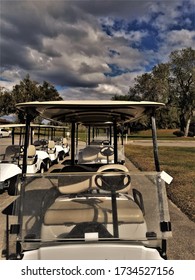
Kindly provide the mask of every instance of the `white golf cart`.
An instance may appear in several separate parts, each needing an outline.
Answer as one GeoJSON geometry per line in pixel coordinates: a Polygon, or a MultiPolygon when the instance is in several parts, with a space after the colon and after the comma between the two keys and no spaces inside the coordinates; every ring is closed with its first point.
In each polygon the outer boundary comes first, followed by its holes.
{"type": "Polygon", "coordinates": [[[67,127],[65,126],[42,125],[35,125],[34,123],[33,127],[38,129],[38,139],[34,143],[39,154],[41,150],[42,151],[46,151],[49,156],[49,162],[48,159],[46,165],[48,168],[51,164],[58,163],[59,163],[59,161],[64,159],[65,157],[69,155],[70,149],[67,139],[65,137],[65,131],[67,127]],[[60,135],[56,136],[56,135],[58,131],[59,131],[63,132],[61,137],[60,135]],[[42,135],[42,137],[40,140],[40,135],[42,135]]]}
{"type": "Polygon", "coordinates": [[[17,217],[17,223],[10,226],[7,221],[7,239],[9,242],[9,233],[16,234],[16,250],[11,249],[8,241],[6,248],[6,259],[38,260],[61,259],[67,260],[80,259],[148,259],[166,259],[166,241],[171,235],[171,228],[166,191],[166,173],[160,171],[156,138],[155,119],[154,115],[155,111],[164,105],[160,103],[149,102],[110,101],[76,101],[37,102],[21,103],[16,107],[26,113],[26,134],[24,150],[24,166],[29,140],[27,136],[31,119],[39,114],[44,118],[71,123],[71,159],[63,162],[62,168],[50,173],[30,175],[23,170],[23,181],[20,198],[16,200],[2,212],[8,216],[11,215],[17,217]],[[156,170],[152,172],[133,171],[128,169],[124,161],[120,158],[118,150],[118,125],[122,126],[141,117],[144,114],[151,114],[154,150],[154,155],[156,170]],[[110,127],[108,136],[109,142],[101,142],[94,158],[94,151],[85,153],[83,142],[78,141],[80,123],[88,128],[88,135],[87,146],[93,147],[95,140],[98,147],[99,135],[90,141],[91,128],[103,127],[108,131],[108,122],[110,127]]]}
{"type": "MultiPolygon", "coordinates": [[[[9,195],[15,195],[20,189],[21,184],[21,180],[20,175],[22,174],[23,164],[23,153],[24,149],[22,141],[23,130],[26,126],[22,124],[10,124],[8,125],[4,125],[3,127],[9,128],[10,134],[12,137],[9,139],[1,139],[1,143],[0,166],[0,193],[4,192],[4,190],[7,190],[9,195]],[[17,138],[16,135],[16,129],[17,131],[17,138]]],[[[27,159],[26,164],[27,168],[25,172],[33,174],[39,172],[43,173],[46,170],[47,164],[49,160],[49,156],[46,152],[42,151],[37,151],[34,145],[30,144],[27,149],[27,159]]],[[[32,128],[33,125],[31,125],[31,130],[32,128]]],[[[32,135],[32,129],[31,133],[32,135]]]]}

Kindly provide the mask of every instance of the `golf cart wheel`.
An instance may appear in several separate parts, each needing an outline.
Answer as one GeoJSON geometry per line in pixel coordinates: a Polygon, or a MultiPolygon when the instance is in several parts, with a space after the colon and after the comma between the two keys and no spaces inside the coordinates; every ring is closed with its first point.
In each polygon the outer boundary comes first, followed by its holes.
{"type": "Polygon", "coordinates": [[[42,165],[41,163],[40,172],[42,175],[45,171],[45,165],[43,164],[42,165]]]}
{"type": "Polygon", "coordinates": [[[59,155],[58,155],[55,161],[56,164],[58,164],[60,160],[59,157],[59,155]]]}
{"type": "Polygon", "coordinates": [[[48,159],[45,164],[45,171],[48,171],[51,165],[51,163],[49,159],[48,159]]]}
{"type": "Polygon", "coordinates": [[[14,178],[9,179],[9,182],[8,193],[10,196],[19,195],[19,194],[21,190],[21,182],[19,176],[15,175],[17,176],[12,177],[14,178]]]}
{"type": "Polygon", "coordinates": [[[60,153],[59,158],[60,160],[64,160],[65,156],[65,154],[64,153],[60,153]]]}

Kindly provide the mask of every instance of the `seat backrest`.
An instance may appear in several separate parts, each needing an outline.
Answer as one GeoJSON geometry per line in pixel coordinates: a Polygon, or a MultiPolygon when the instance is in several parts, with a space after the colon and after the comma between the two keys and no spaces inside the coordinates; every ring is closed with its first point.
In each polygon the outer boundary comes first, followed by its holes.
{"type": "Polygon", "coordinates": [[[81,161],[88,162],[96,160],[99,152],[99,148],[98,147],[90,146],[86,146],[81,152],[80,150],[81,161]]]}
{"type": "Polygon", "coordinates": [[[62,144],[66,146],[68,143],[67,138],[63,138],[62,143],[62,144]]]}
{"type": "MultiPolygon", "coordinates": [[[[96,197],[88,199],[84,198],[81,198],[69,200],[65,200],[59,197],[55,201],[49,208],[46,212],[44,219],[44,225],[63,225],[67,223],[74,224],[88,222],[96,222],[105,224],[112,223],[113,221],[112,205],[111,200],[103,197],[97,199],[96,197]]],[[[144,221],[143,214],[139,207],[133,200],[123,199],[117,199],[118,219],[118,223],[143,223],[144,221]]]]}
{"type": "Polygon", "coordinates": [[[48,149],[54,149],[55,147],[55,142],[53,140],[49,140],[48,145],[48,149]]]}
{"type": "Polygon", "coordinates": [[[27,151],[27,156],[28,158],[32,158],[35,157],[36,153],[36,149],[34,145],[29,145],[27,151]]]}
{"type": "Polygon", "coordinates": [[[58,188],[61,194],[74,194],[84,192],[88,190],[91,186],[92,175],[88,174],[86,174],[82,175],[83,172],[89,172],[83,167],[78,165],[75,165],[71,166],[66,166],[59,172],[64,173],[68,173],[71,175],[60,175],[58,181],[58,188]]]}
{"type": "Polygon", "coordinates": [[[48,142],[48,146],[47,150],[49,154],[54,154],[56,151],[55,142],[53,140],[49,140],[48,142]]]}
{"type": "Polygon", "coordinates": [[[18,145],[10,145],[9,147],[8,145],[5,151],[4,159],[2,160],[7,161],[12,161],[15,159],[13,158],[19,156],[20,150],[20,146],[18,145]]]}

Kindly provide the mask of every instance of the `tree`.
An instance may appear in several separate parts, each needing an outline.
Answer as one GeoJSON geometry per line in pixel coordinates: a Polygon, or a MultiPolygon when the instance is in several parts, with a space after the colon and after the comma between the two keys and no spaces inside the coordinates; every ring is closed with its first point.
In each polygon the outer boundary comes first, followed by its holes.
{"type": "MultiPolygon", "coordinates": [[[[15,104],[23,102],[38,101],[60,100],[62,100],[62,99],[57,91],[54,86],[44,80],[43,85],[41,85],[37,82],[30,79],[30,75],[26,75],[26,77],[18,84],[13,87],[12,93],[13,103],[15,104]]],[[[24,122],[24,115],[21,111],[19,112],[18,113],[18,118],[20,122],[24,122]]]]}
{"type": "MultiPolygon", "coordinates": [[[[184,132],[186,137],[188,134],[189,128],[192,117],[195,110],[195,51],[191,48],[187,48],[185,49],[173,51],[170,55],[170,60],[166,63],[162,63],[155,66],[150,73],[145,73],[142,75],[136,77],[134,86],[130,87],[127,95],[123,97],[115,96],[114,99],[132,100],[136,101],[145,100],[165,103],[167,105],[157,113],[157,125],[161,128],[177,128],[180,124],[180,129],[184,132]]],[[[145,124],[148,123],[144,120],[145,124]]]]}
{"type": "Polygon", "coordinates": [[[162,63],[155,66],[150,73],[145,73],[142,75],[135,78],[135,83],[133,87],[130,87],[128,95],[129,95],[129,100],[134,100],[136,101],[145,100],[157,102],[161,102],[166,104],[166,106],[157,112],[157,126],[160,128],[171,128],[177,126],[178,122],[177,109],[174,105],[174,101],[172,97],[172,91],[173,89],[170,78],[170,68],[169,63],[162,63]]]}
{"type": "Polygon", "coordinates": [[[14,104],[13,100],[12,95],[9,91],[1,87],[0,88],[0,116],[7,115],[8,115],[14,112],[15,111],[14,104]]]}
{"type": "Polygon", "coordinates": [[[57,91],[53,85],[45,81],[44,80],[43,85],[39,85],[39,90],[40,94],[39,97],[39,101],[45,101],[58,100],[62,100],[62,98],[57,91]]]}
{"type": "Polygon", "coordinates": [[[172,74],[172,78],[175,89],[175,99],[179,110],[180,118],[180,127],[181,131],[183,131],[185,136],[187,136],[189,131],[190,122],[193,115],[193,111],[195,110],[195,51],[191,48],[185,48],[187,49],[177,50],[172,52],[170,56],[170,66],[172,74]]]}

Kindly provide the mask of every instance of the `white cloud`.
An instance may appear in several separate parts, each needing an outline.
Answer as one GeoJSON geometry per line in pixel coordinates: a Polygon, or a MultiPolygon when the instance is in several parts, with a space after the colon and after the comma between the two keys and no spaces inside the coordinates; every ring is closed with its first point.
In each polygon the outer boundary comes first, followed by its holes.
{"type": "Polygon", "coordinates": [[[113,32],[113,37],[119,38],[123,38],[129,41],[129,43],[135,43],[133,44],[141,43],[142,38],[146,37],[148,34],[148,32],[146,31],[128,31],[128,32],[124,30],[120,31],[113,32]]]}
{"type": "Polygon", "coordinates": [[[195,31],[191,31],[183,29],[181,30],[173,30],[167,33],[167,43],[170,45],[178,48],[179,47],[190,47],[194,46],[195,40],[195,31]]]}

